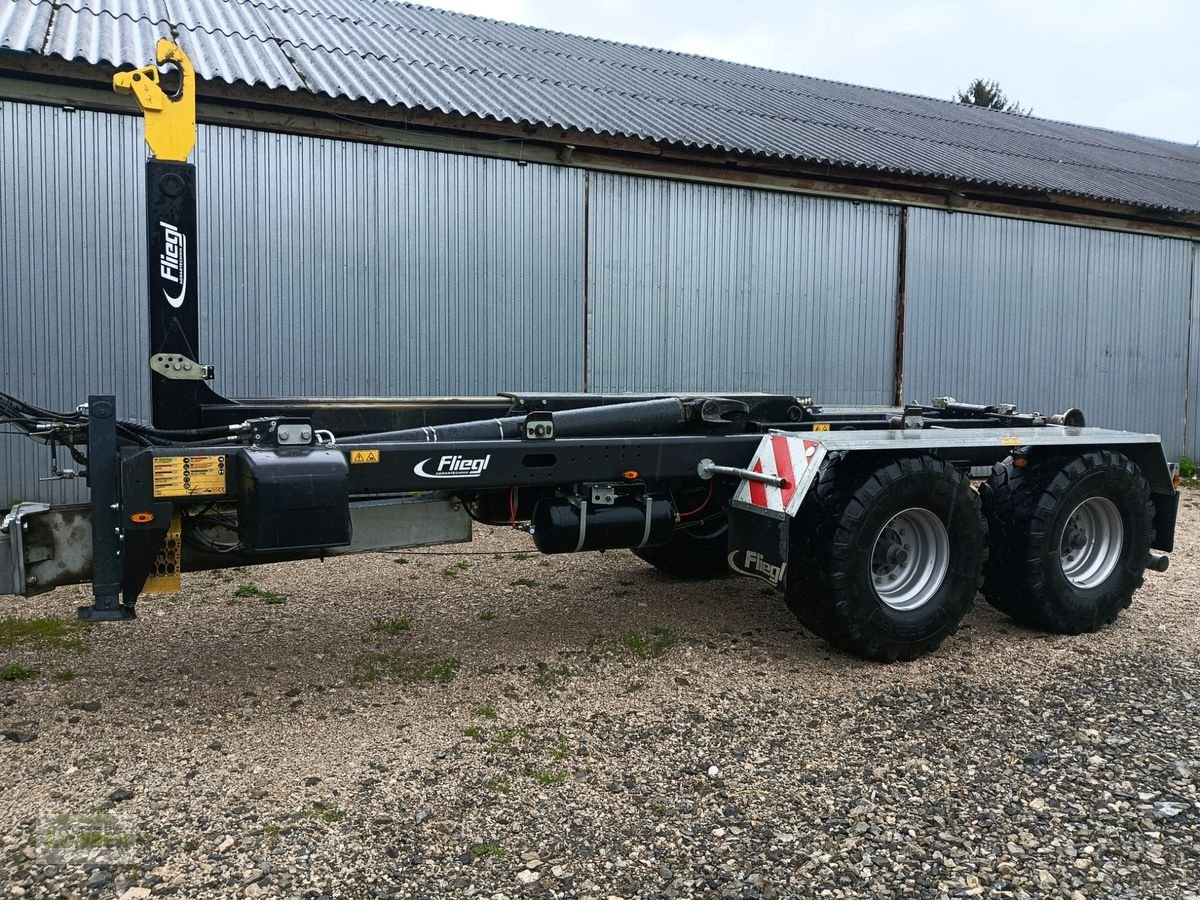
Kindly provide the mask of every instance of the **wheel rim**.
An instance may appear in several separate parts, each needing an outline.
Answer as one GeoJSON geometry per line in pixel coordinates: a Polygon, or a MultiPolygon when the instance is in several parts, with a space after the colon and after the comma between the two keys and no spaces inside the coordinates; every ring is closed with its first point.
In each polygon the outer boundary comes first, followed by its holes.
{"type": "Polygon", "coordinates": [[[1117,566],[1123,546],[1123,523],[1116,505],[1104,497],[1091,497],[1079,504],[1067,519],[1060,542],[1060,563],[1064,575],[1073,586],[1082,589],[1092,588],[1104,582],[1117,566]]]}
{"type": "Polygon", "coordinates": [[[939,590],[949,568],[950,551],[948,533],[940,518],[928,509],[916,507],[904,510],[891,518],[877,534],[871,554],[871,577],[875,592],[883,603],[895,610],[910,611],[925,605],[939,590]]]}

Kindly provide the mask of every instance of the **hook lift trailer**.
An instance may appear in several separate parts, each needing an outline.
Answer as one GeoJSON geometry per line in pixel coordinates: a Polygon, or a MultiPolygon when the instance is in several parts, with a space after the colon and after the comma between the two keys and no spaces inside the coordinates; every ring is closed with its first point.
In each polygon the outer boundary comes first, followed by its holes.
{"type": "Polygon", "coordinates": [[[151,155],[146,164],[152,425],[121,418],[113,395],[93,395],[73,413],[54,413],[0,393],[0,418],[50,447],[54,476],[71,477],[57,462],[64,449],[84,472],[91,502],[78,505],[16,504],[0,528],[0,594],[34,595],[62,585],[91,581],[94,600],[78,612],[84,620],[129,620],[141,593],[178,589],[181,572],[470,540],[471,521],[524,528],[544,554],[626,548],[665,573],[682,578],[716,578],[731,571],[763,580],[779,591],[803,625],[842,650],[877,660],[911,659],[935,648],[957,628],[980,587],[990,603],[1023,624],[1065,634],[1093,631],[1113,621],[1142,583],[1145,569],[1165,571],[1174,536],[1179,484],[1156,436],[1086,427],[1080,410],[1047,417],[1005,405],[972,405],[947,398],[895,408],[820,407],[806,397],[760,394],[505,394],[479,398],[226,399],[210,388],[214,370],[200,362],[196,207],[194,71],[182,49],[162,39],[155,64],[113,77],[116,91],[132,93],[143,113],[151,155]],[[180,79],[178,91],[164,92],[163,75],[180,79]],[[970,476],[986,466],[991,473],[976,486],[970,476]]]}

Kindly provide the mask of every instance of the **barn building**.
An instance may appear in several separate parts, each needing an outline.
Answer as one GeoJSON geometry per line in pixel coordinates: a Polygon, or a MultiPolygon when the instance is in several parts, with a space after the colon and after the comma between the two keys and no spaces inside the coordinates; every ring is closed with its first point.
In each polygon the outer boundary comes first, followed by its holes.
{"type": "MultiPolygon", "coordinates": [[[[148,412],[142,123],[132,99],[111,92],[114,71],[151,62],[158,37],[177,41],[196,65],[203,361],[217,367],[216,389],[229,396],[494,394],[498,391],[761,390],[811,394],[820,403],[888,404],[942,395],[1051,413],[1078,405],[1093,424],[1161,433],[1169,456],[1200,456],[1200,147],[377,0],[11,0],[0,6],[0,282],[5,326],[0,388],[46,407],[72,408],[90,392],[115,391],[126,415],[148,412]]],[[[7,436],[0,454],[0,500],[77,497],[76,484],[37,481],[48,470],[44,450],[7,436]]]]}

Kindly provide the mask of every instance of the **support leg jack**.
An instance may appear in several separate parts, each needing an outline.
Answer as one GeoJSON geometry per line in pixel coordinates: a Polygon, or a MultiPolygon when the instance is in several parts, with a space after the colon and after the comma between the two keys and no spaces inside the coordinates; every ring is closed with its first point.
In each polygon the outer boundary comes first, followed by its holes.
{"type": "Polygon", "coordinates": [[[88,606],[81,606],[77,608],[77,616],[80,620],[92,622],[105,621],[122,621],[136,619],[136,613],[133,606],[122,604],[117,597],[115,595],[106,597],[96,597],[94,603],[88,606]]]}
{"type": "Polygon", "coordinates": [[[119,464],[115,412],[115,397],[111,395],[91,395],[88,404],[88,434],[89,462],[87,475],[91,494],[91,514],[93,553],[93,605],[77,608],[78,617],[85,621],[115,621],[135,618],[134,605],[136,597],[125,596],[126,603],[121,603],[122,559],[122,531],[118,488],[119,464]]]}

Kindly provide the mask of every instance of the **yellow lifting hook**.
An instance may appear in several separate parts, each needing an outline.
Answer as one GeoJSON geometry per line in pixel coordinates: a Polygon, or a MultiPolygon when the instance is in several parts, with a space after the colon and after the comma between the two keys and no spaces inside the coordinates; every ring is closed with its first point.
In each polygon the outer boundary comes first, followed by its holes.
{"type": "Polygon", "coordinates": [[[160,39],[156,46],[157,64],[140,68],[130,72],[119,72],[113,76],[113,89],[119,93],[131,93],[141,109],[145,119],[145,139],[154,157],[160,160],[185,162],[195,143],[195,79],[193,65],[180,47],[166,39],[160,39]],[[170,97],[161,88],[159,68],[174,63],[183,75],[178,96],[170,97]]]}

